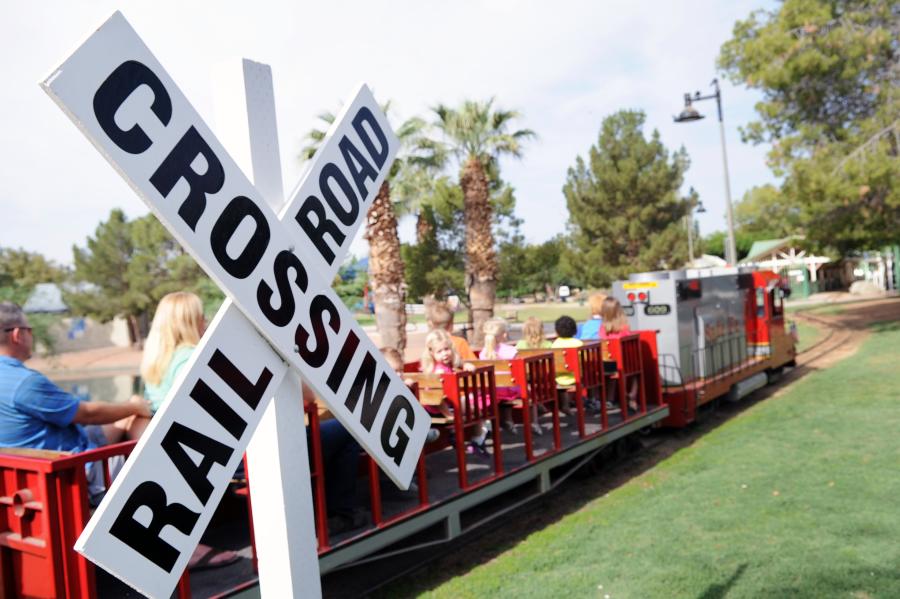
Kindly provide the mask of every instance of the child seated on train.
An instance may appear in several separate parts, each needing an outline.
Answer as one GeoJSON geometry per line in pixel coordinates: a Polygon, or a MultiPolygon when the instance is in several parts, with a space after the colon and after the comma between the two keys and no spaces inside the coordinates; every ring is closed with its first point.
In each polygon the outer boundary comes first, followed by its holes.
{"type": "Polygon", "coordinates": [[[600,331],[603,320],[601,314],[602,308],[606,295],[596,291],[589,296],[588,301],[591,313],[590,318],[578,326],[578,331],[575,337],[582,340],[598,340],[600,337],[600,331]]]}
{"type": "MultiPolygon", "coordinates": [[[[506,343],[509,338],[509,328],[505,320],[498,318],[488,320],[484,325],[484,347],[477,356],[483,360],[510,360],[514,358],[520,349],[550,349],[550,342],[544,339],[544,324],[537,318],[530,316],[523,326],[524,338],[519,340],[514,347],[506,343]]],[[[515,386],[509,387],[497,387],[497,399],[502,402],[503,400],[512,401],[521,398],[522,390],[515,386]]],[[[545,434],[538,421],[538,409],[534,404],[531,408],[531,430],[537,435],[545,434]]],[[[515,432],[515,426],[510,412],[509,417],[504,417],[503,428],[515,432]]],[[[501,409],[510,409],[501,403],[501,409]]]]}
{"type": "MultiPolygon", "coordinates": [[[[557,337],[551,344],[552,349],[580,347],[584,343],[575,337],[577,330],[577,325],[574,319],[565,315],[560,317],[556,320],[554,325],[557,337]]],[[[560,410],[567,415],[573,415],[575,412],[570,405],[569,397],[571,389],[575,384],[575,377],[573,373],[562,372],[556,375],[556,381],[560,397],[560,410]]]]}
{"type": "Polygon", "coordinates": [[[523,338],[518,341],[515,345],[516,349],[549,349],[551,346],[551,342],[545,338],[542,321],[536,317],[529,317],[523,325],[523,338]]]}
{"type": "MultiPolygon", "coordinates": [[[[484,346],[477,357],[482,360],[511,360],[516,357],[517,349],[508,343],[508,325],[503,318],[491,318],[483,324],[484,346]]],[[[515,432],[516,428],[512,418],[512,407],[511,403],[519,399],[522,391],[516,386],[496,386],[496,398],[500,405],[502,428],[510,432],[515,432]]]]}
{"type": "Polygon", "coordinates": [[[479,353],[478,358],[482,360],[508,360],[512,359],[516,356],[517,350],[514,346],[508,343],[508,326],[505,320],[500,318],[491,318],[483,324],[484,342],[484,346],[479,353]]]}
{"type": "MultiPolygon", "coordinates": [[[[450,334],[445,329],[434,329],[427,334],[425,340],[425,347],[420,362],[420,370],[426,374],[441,374],[452,373],[459,369],[471,372],[475,370],[474,365],[463,362],[453,345],[450,334]]],[[[485,419],[479,423],[479,427],[469,445],[466,451],[474,453],[487,454],[485,443],[490,427],[490,421],[485,419]]],[[[485,398],[479,395],[474,398],[480,408],[484,407],[485,398]]]]}
{"type": "MultiPolygon", "coordinates": [[[[603,303],[601,314],[603,325],[600,330],[600,339],[605,340],[617,339],[631,332],[625,313],[619,301],[612,297],[606,297],[603,303]]],[[[632,378],[627,391],[628,405],[629,410],[634,411],[638,410],[637,398],[639,393],[637,378],[632,378]]],[[[615,404],[615,394],[618,387],[614,384],[606,387],[612,391],[610,403],[615,404]]],[[[610,369],[614,373],[616,367],[614,361],[611,366],[604,360],[604,371],[609,375],[610,369]]]]}
{"type": "Polygon", "coordinates": [[[438,302],[431,307],[430,314],[428,318],[428,322],[429,330],[445,330],[449,335],[454,348],[462,361],[471,360],[475,360],[476,356],[474,352],[471,348],[467,340],[459,336],[453,335],[453,312],[445,302],[438,302]]]}
{"type": "MultiPolygon", "coordinates": [[[[397,349],[389,347],[382,347],[380,350],[389,366],[400,376],[404,383],[408,386],[412,385],[415,381],[405,376],[403,358],[401,354],[397,349]]],[[[426,443],[432,443],[438,440],[440,436],[440,431],[432,426],[429,431],[426,437],[426,443]]]]}
{"type": "Polygon", "coordinates": [[[619,301],[613,297],[606,297],[603,301],[601,312],[602,326],[600,330],[600,339],[606,340],[611,339],[616,339],[631,332],[629,326],[627,318],[619,301]]]}

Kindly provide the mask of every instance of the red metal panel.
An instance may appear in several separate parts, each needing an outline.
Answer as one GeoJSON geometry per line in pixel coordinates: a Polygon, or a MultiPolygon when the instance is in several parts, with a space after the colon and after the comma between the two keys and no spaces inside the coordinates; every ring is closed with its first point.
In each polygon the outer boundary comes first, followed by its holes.
{"type": "Polygon", "coordinates": [[[522,417],[523,423],[523,433],[525,441],[526,457],[528,461],[534,460],[533,432],[531,428],[532,422],[532,412],[538,410],[542,407],[551,412],[553,421],[554,451],[559,451],[561,443],[558,397],[556,390],[553,352],[514,359],[510,361],[511,374],[520,390],[523,403],[522,417]]]}
{"type": "Polygon", "coordinates": [[[454,409],[453,431],[459,471],[459,487],[464,490],[469,488],[466,454],[466,436],[481,426],[482,421],[486,420],[490,422],[493,442],[494,473],[486,479],[481,479],[480,484],[503,474],[503,470],[499,410],[496,395],[496,386],[493,366],[477,368],[472,372],[461,371],[442,375],[444,393],[454,409]]]}
{"type": "MultiPolygon", "coordinates": [[[[136,442],[129,441],[77,454],[21,449],[0,450],[0,561],[4,594],[15,597],[86,599],[96,596],[94,565],[75,552],[72,547],[89,519],[88,490],[85,468],[89,463],[108,472],[108,461],[112,456],[129,456],[136,442]]],[[[188,597],[189,591],[186,580],[179,587],[179,597],[188,597]]]]}
{"type": "Polygon", "coordinates": [[[48,477],[52,475],[30,466],[31,459],[8,459],[0,454],[0,545],[4,558],[0,563],[2,577],[13,596],[48,598],[57,596],[64,586],[58,543],[58,521],[55,517],[55,499],[50,493],[53,484],[48,485],[48,477]]]}
{"type": "Polygon", "coordinates": [[[647,409],[651,409],[663,405],[662,396],[662,385],[658,363],[659,359],[657,341],[657,331],[644,330],[638,332],[639,334],[641,349],[642,370],[644,379],[647,409]]]}

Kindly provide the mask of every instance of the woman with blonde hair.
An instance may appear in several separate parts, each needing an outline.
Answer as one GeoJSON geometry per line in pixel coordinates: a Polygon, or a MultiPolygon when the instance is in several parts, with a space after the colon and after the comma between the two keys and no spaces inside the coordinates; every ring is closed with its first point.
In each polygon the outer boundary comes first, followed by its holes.
{"type": "Polygon", "coordinates": [[[145,345],[140,371],[144,384],[144,396],[149,402],[154,413],[160,408],[162,402],[172,386],[179,372],[188,360],[198,344],[205,329],[202,303],[199,297],[190,292],[175,292],[164,296],[157,307],[145,345]]]}
{"type": "MultiPolygon", "coordinates": [[[[199,343],[206,326],[202,303],[198,296],[189,292],[174,292],[163,297],[158,304],[145,345],[140,371],[144,384],[144,395],[155,415],[172,387],[182,369],[199,343]]],[[[240,557],[236,552],[215,548],[201,543],[195,549],[188,563],[188,569],[196,570],[223,567],[237,561],[240,557]]]]}
{"type": "MultiPolygon", "coordinates": [[[[203,333],[204,325],[202,306],[199,298],[192,293],[176,292],[164,296],[158,306],[145,345],[140,371],[144,386],[143,396],[132,396],[131,402],[149,404],[151,415],[155,415],[174,381],[179,370],[186,362],[203,333]]],[[[109,443],[116,443],[125,439],[139,439],[151,420],[132,416],[103,426],[104,435],[109,443]]]]}

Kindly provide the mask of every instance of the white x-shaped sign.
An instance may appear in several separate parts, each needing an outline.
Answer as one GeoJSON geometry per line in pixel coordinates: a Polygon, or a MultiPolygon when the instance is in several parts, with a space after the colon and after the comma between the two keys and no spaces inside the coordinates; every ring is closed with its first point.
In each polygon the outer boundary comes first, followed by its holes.
{"type": "Polygon", "coordinates": [[[395,156],[399,143],[367,87],[361,86],[353,101],[347,104],[286,207],[276,216],[121,14],[115,13],[41,84],[228,296],[170,394],[77,543],[75,549],[152,597],[170,594],[231,478],[268,402],[289,367],[297,368],[333,413],[398,486],[407,488],[424,443],[430,419],[329,285],[395,156]]]}

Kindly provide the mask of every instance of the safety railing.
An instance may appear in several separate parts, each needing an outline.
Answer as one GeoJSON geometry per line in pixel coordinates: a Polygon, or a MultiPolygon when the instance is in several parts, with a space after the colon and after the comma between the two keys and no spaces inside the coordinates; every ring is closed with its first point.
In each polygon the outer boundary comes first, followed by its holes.
{"type": "Polygon", "coordinates": [[[751,366],[745,332],[734,332],[720,337],[705,347],[692,350],[693,372],[693,380],[704,380],[716,377],[724,373],[738,372],[751,366]]]}
{"type": "Polygon", "coordinates": [[[541,353],[533,355],[514,358],[510,360],[477,360],[469,362],[477,367],[493,367],[498,394],[498,400],[503,408],[504,401],[512,407],[522,423],[525,455],[527,461],[533,461],[536,455],[534,426],[540,426],[538,415],[540,411],[548,412],[552,418],[552,430],[553,446],[549,453],[557,452],[561,447],[559,412],[559,405],[555,377],[553,353],[541,353]]]}
{"type": "Polygon", "coordinates": [[[466,441],[467,435],[477,434],[478,429],[483,426],[484,422],[489,422],[493,445],[494,473],[478,481],[482,483],[502,475],[503,471],[501,429],[494,371],[493,367],[481,367],[471,372],[461,371],[442,375],[444,395],[454,408],[453,428],[454,442],[459,468],[459,485],[464,491],[470,487],[466,457],[466,441]]]}

